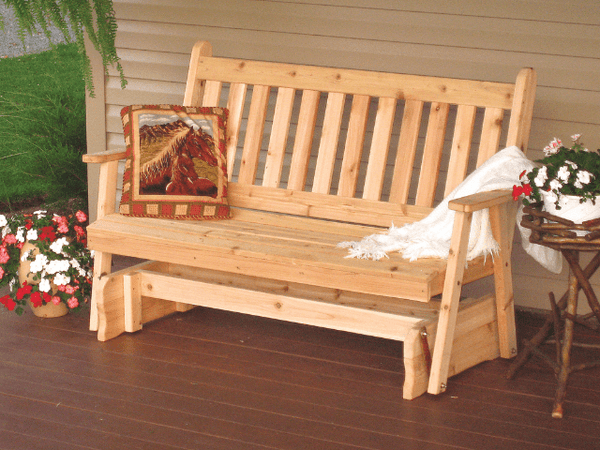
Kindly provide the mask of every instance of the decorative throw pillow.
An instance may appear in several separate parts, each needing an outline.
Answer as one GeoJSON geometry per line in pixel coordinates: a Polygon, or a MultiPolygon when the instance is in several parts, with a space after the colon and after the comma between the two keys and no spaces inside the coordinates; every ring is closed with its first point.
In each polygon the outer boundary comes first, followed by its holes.
{"type": "Polygon", "coordinates": [[[124,215],[176,219],[213,219],[230,217],[230,210],[227,200],[227,175],[225,147],[225,124],[228,112],[225,108],[189,107],[169,105],[136,105],[123,108],[121,112],[127,155],[123,183],[123,190],[119,212],[124,215]]]}

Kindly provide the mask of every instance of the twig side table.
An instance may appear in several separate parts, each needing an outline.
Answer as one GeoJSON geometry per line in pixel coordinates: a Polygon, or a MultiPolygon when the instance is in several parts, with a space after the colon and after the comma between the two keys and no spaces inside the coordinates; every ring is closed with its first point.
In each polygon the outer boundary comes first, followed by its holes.
{"type": "Polygon", "coordinates": [[[531,230],[530,242],[546,246],[560,251],[569,265],[570,270],[569,274],[568,289],[557,303],[552,291],[549,295],[551,307],[551,313],[542,327],[532,339],[525,343],[525,347],[512,364],[507,375],[510,380],[533,354],[539,356],[551,366],[558,378],[558,382],[552,414],[556,418],[563,418],[563,405],[566,395],[567,381],[570,373],[583,369],[600,366],[600,360],[588,362],[574,366],[571,365],[571,353],[573,345],[574,324],[578,323],[599,332],[600,328],[591,325],[588,320],[595,317],[600,325],[600,305],[588,279],[600,268],[600,218],[580,224],[555,216],[530,206],[524,208],[524,216],[520,225],[531,230]],[[556,360],[552,359],[538,349],[539,345],[546,341],[554,328],[556,348],[556,360]],[[585,316],[577,316],[577,303],[580,289],[584,291],[592,312],[585,316]],[[595,252],[594,257],[583,270],[579,263],[579,252],[595,252]],[[560,334],[563,327],[563,337],[561,343],[560,334]]]}

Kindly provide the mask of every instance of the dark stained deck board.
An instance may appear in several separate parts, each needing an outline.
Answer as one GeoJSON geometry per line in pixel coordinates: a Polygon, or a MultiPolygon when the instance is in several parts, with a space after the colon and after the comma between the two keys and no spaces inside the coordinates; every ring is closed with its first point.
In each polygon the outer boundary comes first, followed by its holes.
{"type": "MultiPolygon", "coordinates": [[[[264,449],[586,449],[600,448],[600,369],[573,374],[567,393],[566,416],[562,421],[549,417],[556,383],[553,374],[542,364],[532,359],[511,381],[504,378],[509,362],[499,360],[485,363],[452,378],[447,392],[440,396],[425,395],[412,401],[402,401],[402,343],[235,314],[198,308],[148,325],[140,332],[101,343],[87,329],[87,318],[74,316],[49,320],[37,319],[30,313],[21,318],[0,312],[0,449],[264,449]]],[[[534,332],[537,324],[519,317],[519,334],[524,337],[534,332]]],[[[587,343],[600,341],[594,333],[582,332],[587,343]]]]}

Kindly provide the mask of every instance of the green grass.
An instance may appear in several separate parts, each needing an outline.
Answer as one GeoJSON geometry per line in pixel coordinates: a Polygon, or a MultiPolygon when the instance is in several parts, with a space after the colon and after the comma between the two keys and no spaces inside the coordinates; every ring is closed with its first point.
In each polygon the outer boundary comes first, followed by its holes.
{"type": "Polygon", "coordinates": [[[74,198],[85,198],[87,191],[86,165],[81,161],[81,156],[86,150],[85,125],[85,90],[81,75],[80,57],[74,44],[66,44],[44,53],[0,60],[0,210],[12,211],[20,204],[31,202],[52,202],[74,198]]]}

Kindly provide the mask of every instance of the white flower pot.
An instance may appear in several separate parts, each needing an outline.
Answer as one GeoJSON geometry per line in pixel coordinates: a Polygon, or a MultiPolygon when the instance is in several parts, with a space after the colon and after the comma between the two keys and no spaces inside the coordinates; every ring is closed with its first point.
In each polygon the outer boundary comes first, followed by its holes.
{"type": "MultiPolygon", "coordinates": [[[[585,221],[600,218],[600,196],[596,197],[595,204],[590,200],[580,203],[581,196],[562,195],[559,200],[560,209],[556,209],[555,202],[543,191],[541,192],[544,203],[544,210],[553,215],[570,220],[577,224],[580,224],[585,221]]],[[[578,235],[584,235],[588,232],[580,231],[579,230],[578,235]]]]}

